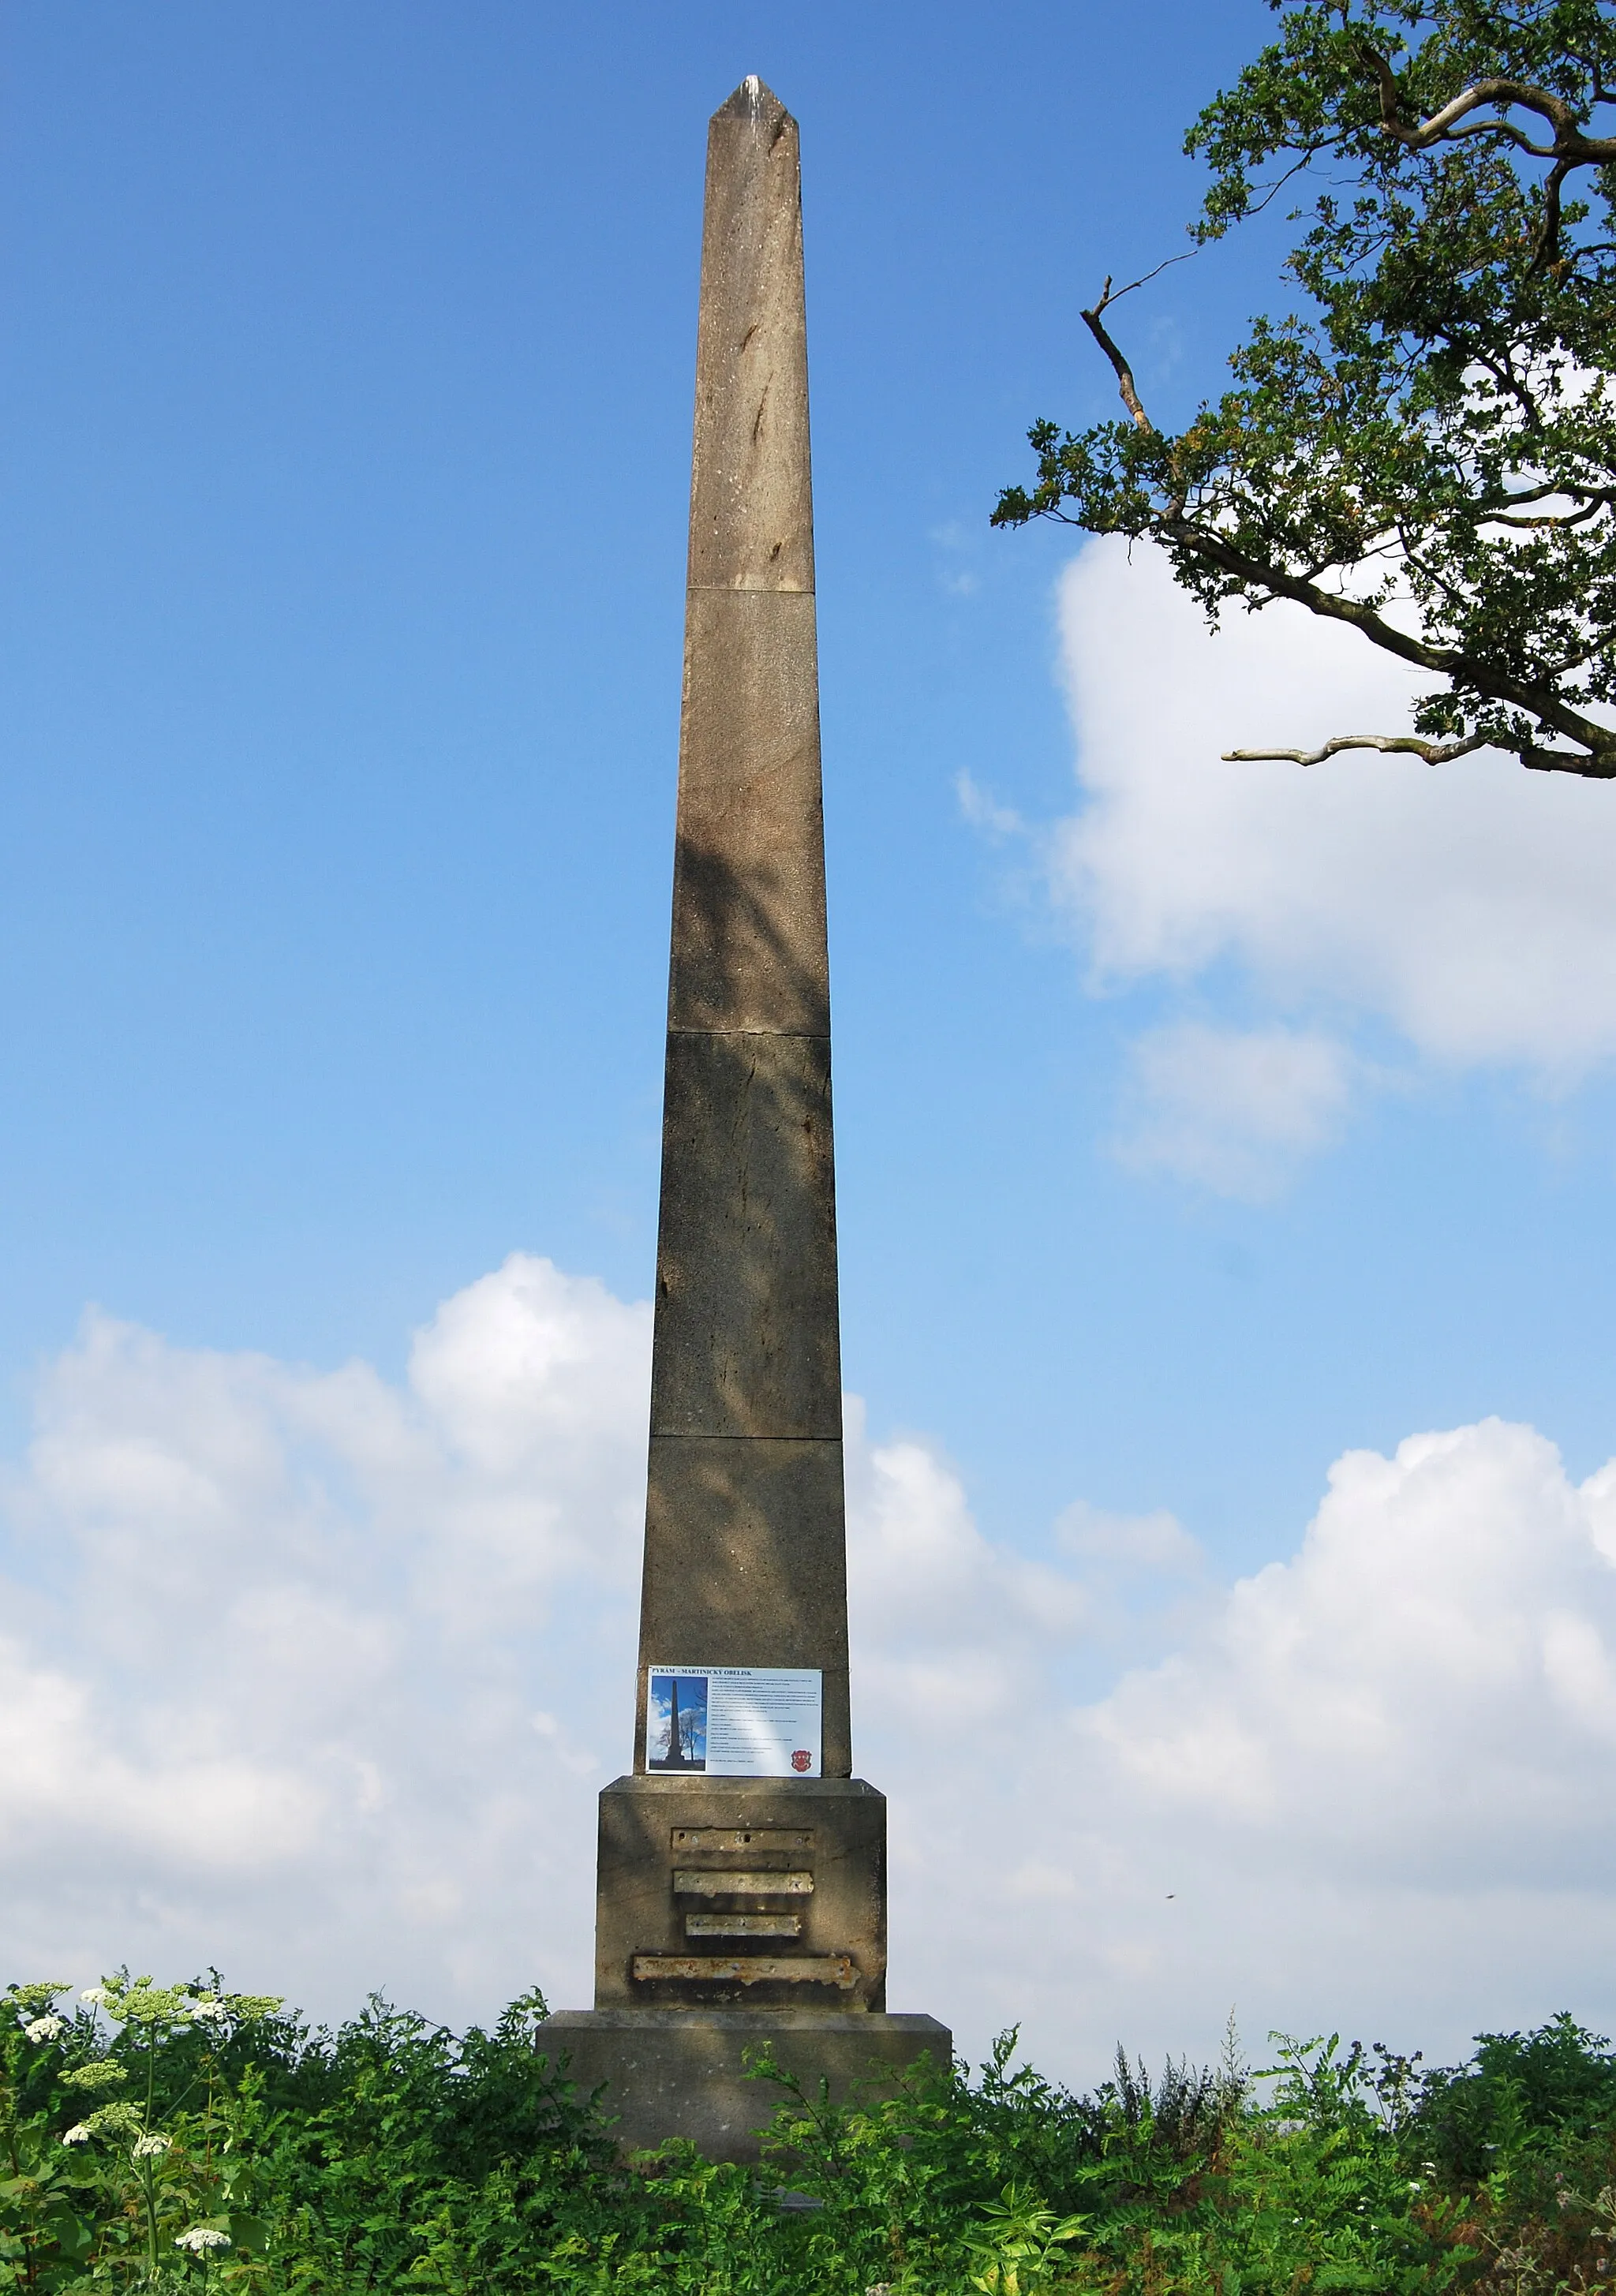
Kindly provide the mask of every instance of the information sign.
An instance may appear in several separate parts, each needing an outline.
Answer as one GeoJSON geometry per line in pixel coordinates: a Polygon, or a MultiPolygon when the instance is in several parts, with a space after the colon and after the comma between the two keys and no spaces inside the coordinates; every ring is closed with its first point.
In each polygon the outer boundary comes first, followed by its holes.
{"type": "Polygon", "coordinates": [[[819,1776],[821,1765],[822,1677],[821,1670],[653,1664],[648,1669],[646,1764],[649,1771],[760,1777],[819,1776]]]}

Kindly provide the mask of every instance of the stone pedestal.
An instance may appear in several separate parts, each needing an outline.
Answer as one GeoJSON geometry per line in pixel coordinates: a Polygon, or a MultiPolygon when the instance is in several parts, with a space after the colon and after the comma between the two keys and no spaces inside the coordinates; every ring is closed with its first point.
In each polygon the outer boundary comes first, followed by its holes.
{"type": "Polygon", "coordinates": [[[624,1776],[604,1791],[600,1801],[595,1998],[600,2008],[813,2010],[865,2013],[885,2007],[885,1798],[862,1781],[644,1776],[624,1776]]]}
{"type": "Polygon", "coordinates": [[[759,2137],[783,2094],[775,2083],[747,2077],[746,2058],[766,2042],[776,2061],[816,2098],[823,2079],[838,2103],[890,2088],[896,2077],[926,2057],[939,2070],[951,2062],[951,2035],[931,2016],[815,2009],[783,2010],[619,2009],[556,2013],[541,2030],[540,2046],[566,2063],[569,2075],[584,2095],[604,2084],[603,2104],[624,2154],[653,2148],[674,2135],[692,2140],[708,2159],[754,2162],[761,2157],[759,2137]]]}
{"type": "Polygon", "coordinates": [[[886,2014],[886,1799],[863,1780],[709,1778],[645,1775],[619,1778],[600,1797],[595,2011],[557,2013],[541,2028],[540,2047],[568,2061],[569,2076],[585,2094],[604,2085],[603,2106],[625,2152],[652,2148],[674,2134],[692,2139],[709,2158],[756,2161],[759,2135],[783,2094],[775,2085],[747,2077],[747,2060],[763,2043],[813,2095],[824,2079],[835,2102],[877,2091],[925,2054],[939,2070],[952,2061],[952,2035],[931,2016],[886,2014]]]}

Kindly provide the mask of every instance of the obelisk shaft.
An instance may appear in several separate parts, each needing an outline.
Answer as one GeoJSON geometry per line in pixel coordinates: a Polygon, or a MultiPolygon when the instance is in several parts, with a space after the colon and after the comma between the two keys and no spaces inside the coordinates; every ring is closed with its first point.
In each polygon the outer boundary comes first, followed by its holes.
{"type": "Polygon", "coordinates": [[[818,1669],[824,1676],[823,1775],[850,1775],[839,1330],[830,1087],[829,1014],[798,132],[784,107],[758,81],[748,81],[710,122],[702,258],[636,1770],[645,1768],[645,1669],[648,1662],[818,1669]]]}
{"type": "MultiPolygon", "coordinates": [[[[931,2017],[887,2013],[885,1797],[849,1772],[844,1521],[822,823],[797,128],[776,99],[753,78],[710,121],[702,270],[636,1769],[600,1794],[594,2009],[554,2013],[540,2030],[540,2046],[565,2056],[580,2095],[600,2089],[624,2153],[684,2136],[714,2159],[759,2162],[759,2125],[770,2110],[748,2070],[760,2045],[811,2095],[862,2098],[926,2053],[939,2071],[952,2062],[951,2035],[931,2017]],[[717,1666],[817,1670],[823,1682],[821,1775],[799,1738],[786,1775],[720,1749],[699,1687],[677,1677],[717,1666]],[[646,1759],[646,1668],[670,1667],[666,1751],[646,1759]]],[[[797,1695],[801,1684],[752,1682],[753,1696],[797,1695]]]]}

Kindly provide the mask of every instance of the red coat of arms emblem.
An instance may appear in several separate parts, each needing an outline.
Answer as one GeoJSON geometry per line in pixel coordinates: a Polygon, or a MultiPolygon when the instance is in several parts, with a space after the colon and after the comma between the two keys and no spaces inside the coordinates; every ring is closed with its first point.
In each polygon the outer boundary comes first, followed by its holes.
{"type": "Polygon", "coordinates": [[[807,1772],[811,1764],[811,1754],[808,1750],[799,1749],[792,1751],[792,1761],[793,1769],[800,1773],[807,1772]]]}

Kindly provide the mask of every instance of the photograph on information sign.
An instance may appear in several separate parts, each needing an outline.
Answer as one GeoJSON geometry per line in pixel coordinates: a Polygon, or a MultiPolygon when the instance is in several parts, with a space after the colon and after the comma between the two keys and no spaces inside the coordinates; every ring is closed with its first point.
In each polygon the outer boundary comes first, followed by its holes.
{"type": "Polygon", "coordinates": [[[705,1771],[707,1763],[708,1679],[706,1673],[652,1669],[647,1710],[647,1767],[660,1770],[705,1771]]]}

